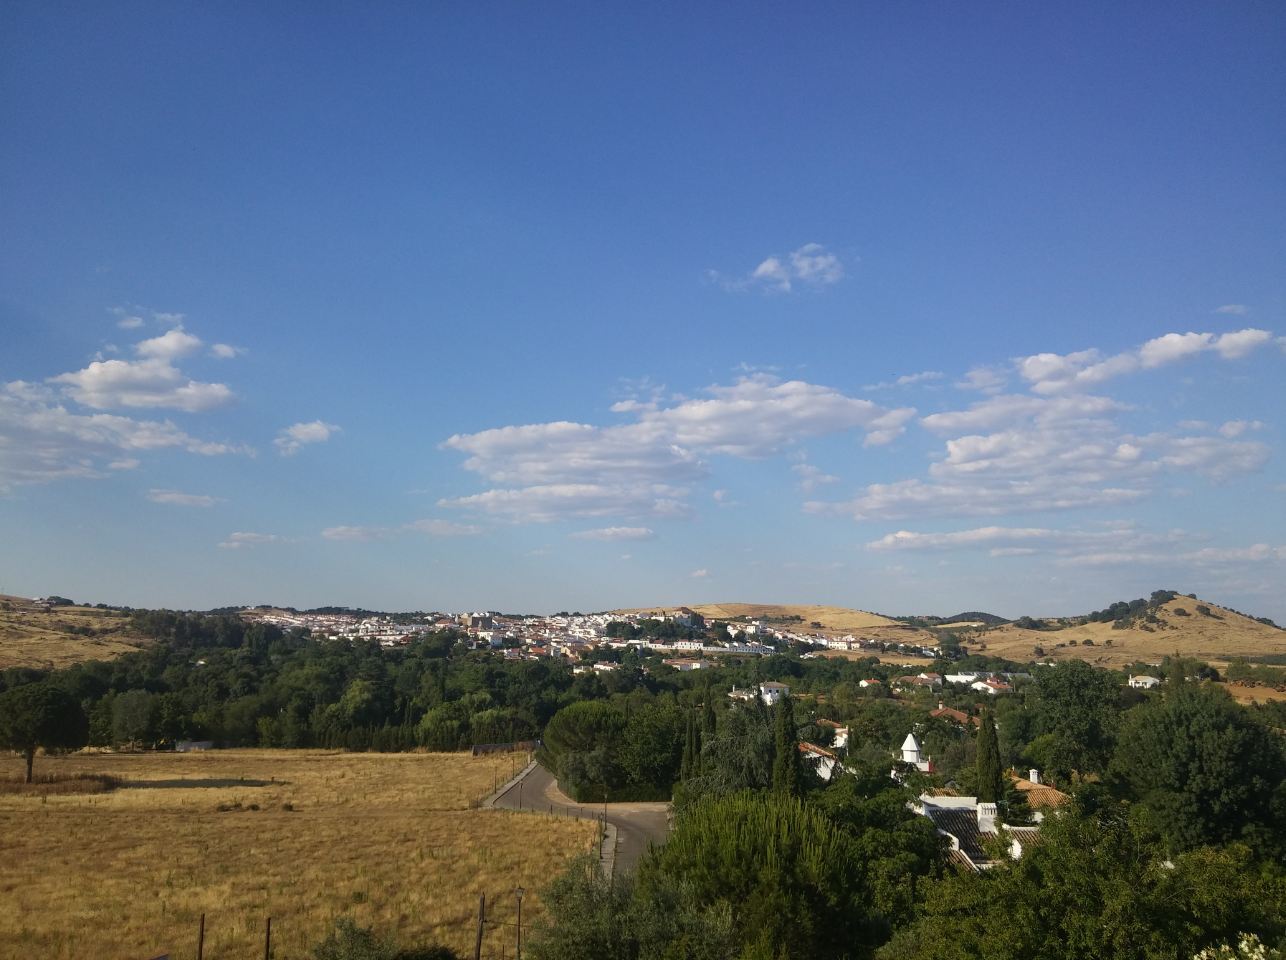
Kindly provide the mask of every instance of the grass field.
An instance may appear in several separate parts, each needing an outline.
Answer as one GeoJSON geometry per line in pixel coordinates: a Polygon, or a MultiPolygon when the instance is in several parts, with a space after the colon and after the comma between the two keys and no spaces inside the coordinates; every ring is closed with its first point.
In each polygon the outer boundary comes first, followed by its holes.
{"type": "MultiPolygon", "coordinates": [[[[512,955],[516,886],[533,892],[524,899],[524,925],[541,912],[537,892],[572,857],[594,843],[594,824],[533,814],[471,808],[527,756],[439,754],[345,754],[328,752],[245,750],[191,754],[87,755],[37,760],[37,774],[96,774],[124,778],[128,786],[93,795],[0,795],[0,957],[137,959],[166,954],[194,957],[198,917],[207,914],[206,958],[261,957],[264,920],[272,915],[275,959],[303,958],[343,914],[407,944],[437,940],[471,957],[479,893],[491,904],[484,956],[512,955]]],[[[22,762],[12,757],[0,769],[18,777],[22,762]]]]}
{"type": "Polygon", "coordinates": [[[57,668],[88,660],[109,659],[137,649],[148,641],[129,632],[126,613],[89,607],[58,607],[45,611],[24,598],[0,595],[0,670],[10,667],[57,668]]]}

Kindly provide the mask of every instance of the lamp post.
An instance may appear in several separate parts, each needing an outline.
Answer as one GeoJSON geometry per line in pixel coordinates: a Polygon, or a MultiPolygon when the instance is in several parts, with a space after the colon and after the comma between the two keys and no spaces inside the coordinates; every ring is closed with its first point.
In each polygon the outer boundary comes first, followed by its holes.
{"type": "Polygon", "coordinates": [[[524,888],[520,886],[515,890],[517,901],[517,922],[516,945],[516,960],[521,960],[522,952],[522,903],[524,892],[524,888]]]}

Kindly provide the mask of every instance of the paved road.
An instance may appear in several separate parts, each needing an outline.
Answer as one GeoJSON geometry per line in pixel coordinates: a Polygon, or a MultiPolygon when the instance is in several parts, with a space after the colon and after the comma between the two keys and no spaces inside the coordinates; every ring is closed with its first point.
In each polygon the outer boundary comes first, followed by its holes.
{"type": "MultiPolygon", "coordinates": [[[[617,827],[616,872],[632,871],[651,843],[664,843],[668,833],[668,804],[661,802],[606,803],[606,820],[617,827]]],[[[604,804],[578,804],[560,791],[555,778],[540,765],[536,765],[527,775],[495,800],[496,807],[537,812],[552,812],[567,816],[598,818],[604,811],[604,804]]]]}

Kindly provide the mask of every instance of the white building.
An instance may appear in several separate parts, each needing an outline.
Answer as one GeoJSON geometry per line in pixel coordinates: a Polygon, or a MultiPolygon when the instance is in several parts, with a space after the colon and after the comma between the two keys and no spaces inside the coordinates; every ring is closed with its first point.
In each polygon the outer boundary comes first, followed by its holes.
{"type": "MultiPolygon", "coordinates": [[[[913,733],[909,733],[903,743],[899,753],[895,753],[895,757],[902,763],[913,766],[922,773],[933,773],[935,769],[931,759],[924,756],[918,743],[913,733]]],[[[899,779],[895,769],[894,779],[899,779]]]]}
{"type": "Polygon", "coordinates": [[[775,704],[785,697],[789,697],[790,693],[790,689],[788,685],[777,682],[769,682],[761,683],[759,688],[761,698],[767,705],[771,706],[775,704]]]}
{"type": "Polygon", "coordinates": [[[1158,678],[1146,675],[1134,676],[1129,677],[1128,684],[1130,688],[1149,690],[1160,686],[1161,682],[1158,678]]]}

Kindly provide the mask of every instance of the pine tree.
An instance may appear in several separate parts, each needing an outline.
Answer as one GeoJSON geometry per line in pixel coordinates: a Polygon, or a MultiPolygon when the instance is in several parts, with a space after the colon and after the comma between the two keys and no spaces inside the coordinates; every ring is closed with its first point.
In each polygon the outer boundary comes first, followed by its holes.
{"type": "Polygon", "coordinates": [[[1004,783],[996,730],[991,713],[989,710],[983,712],[981,728],[979,732],[976,759],[976,767],[978,799],[982,802],[994,803],[1004,798],[1004,783]]]}
{"type": "Polygon", "coordinates": [[[680,767],[680,781],[686,781],[696,774],[695,722],[692,714],[688,712],[685,718],[685,737],[680,767]]]}
{"type": "Polygon", "coordinates": [[[773,790],[784,795],[799,796],[801,783],[797,732],[793,712],[793,707],[789,696],[783,696],[777,708],[774,745],[773,790]]]}

